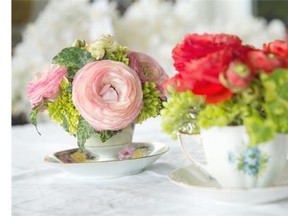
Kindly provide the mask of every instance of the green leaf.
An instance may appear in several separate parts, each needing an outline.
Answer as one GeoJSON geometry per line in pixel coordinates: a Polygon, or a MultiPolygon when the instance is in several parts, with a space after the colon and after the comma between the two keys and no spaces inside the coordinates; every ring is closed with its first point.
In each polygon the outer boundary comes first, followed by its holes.
{"type": "Polygon", "coordinates": [[[94,59],[89,52],[86,51],[80,48],[74,47],[70,47],[68,48],[64,48],[59,54],[54,57],[52,63],[61,65],[67,68],[68,70],[68,76],[71,78],[73,78],[77,71],[90,61],[91,63],[94,59]]]}
{"type": "Polygon", "coordinates": [[[37,126],[37,117],[40,107],[38,107],[36,108],[31,111],[29,116],[32,124],[34,125],[39,135],[41,135],[41,134],[38,129],[37,126]]]}
{"type": "Polygon", "coordinates": [[[88,139],[95,133],[95,129],[90,126],[86,120],[85,120],[81,117],[79,117],[79,121],[78,128],[76,136],[77,136],[77,143],[80,149],[83,149],[86,141],[88,139]]]}
{"type": "Polygon", "coordinates": [[[64,116],[63,115],[63,120],[62,127],[63,127],[65,131],[69,133],[69,126],[70,126],[68,121],[66,117],[64,116]]]}
{"type": "Polygon", "coordinates": [[[112,131],[106,130],[108,131],[104,131],[96,132],[100,134],[100,138],[102,142],[106,142],[108,140],[113,136],[116,134],[117,134],[118,131],[112,131]]]}

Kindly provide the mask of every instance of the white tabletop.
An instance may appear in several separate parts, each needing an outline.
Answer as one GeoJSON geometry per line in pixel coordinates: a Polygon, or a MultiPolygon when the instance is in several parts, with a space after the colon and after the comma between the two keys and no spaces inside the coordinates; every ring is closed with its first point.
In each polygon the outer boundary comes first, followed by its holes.
{"type": "Polygon", "coordinates": [[[40,124],[39,129],[43,136],[39,136],[33,125],[17,126],[12,127],[12,215],[31,216],[83,215],[87,216],[92,215],[121,215],[125,216],[136,215],[182,215],[216,215],[227,216],[236,215],[255,216],[259,215],[283,216],[288,215],[288,199],[266,204],[254,205],[231,204],[214,201],[208,201],[202,198],[199,193],[195,193],[187,187],[183,187],[173,183],[169,180],[168,175],[175,169],[189,165],[189,163],[182,153],[177,142],[161,131],[160,126],[160,118],[156,118],[147,121],[141,125],[136,126],[133,141],[142,141],[146,142],[155,141],[165,143],[169,146],[170,150],[139,174],[112,179],[98,180],[75,177],[56,168],[44,163],[43,158],[50,153],[76,147],[76,139],[67,134],[60,126],[50,123],[40,124]]]}

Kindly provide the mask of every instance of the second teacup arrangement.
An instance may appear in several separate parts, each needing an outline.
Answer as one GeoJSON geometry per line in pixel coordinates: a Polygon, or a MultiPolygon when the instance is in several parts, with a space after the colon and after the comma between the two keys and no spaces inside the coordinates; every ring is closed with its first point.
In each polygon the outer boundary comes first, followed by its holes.
{"type": "Polygon", "coordinates": [[[183,151],[191,161],[193,165],[218,182],[224,188],[246,188],[267,187],[275,185],[287,167],[288,143],[288,43],[279,39],[263,45],[261,50],[248,45],[244,45],[238,36],[225,34],[188,34],[181,43],[177,44],[172,53],[177,74],[166,82],[165,87],[168,94],[168,102],[164,102],[164,108],[161,112],[163,129],[174,138],[178,135],[183,151]],[[186,147],[195,143],[183,142],[183,134],[199,134],[197,144],[203,146],[203,159],[206,163],[199,163],[194,157],[189,154],[186,147]]]}

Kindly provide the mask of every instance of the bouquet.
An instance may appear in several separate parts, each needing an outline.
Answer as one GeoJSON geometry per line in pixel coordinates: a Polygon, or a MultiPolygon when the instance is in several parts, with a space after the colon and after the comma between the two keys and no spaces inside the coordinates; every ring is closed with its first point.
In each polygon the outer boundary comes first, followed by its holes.
{"type": "Polygon", "coordinates": [[[89,44],[82,40],[76,40],[71,47],[67,47],[60,51],[53,59],[51,65],[41,72],[37,73],[35,79],[29,83],[27,90],[28,97],[31,103],[31,107],[32,111],[30,115],[31,121],[36,127],[37,131],[37,116],[39,112],[47,111],[49,116],[53,121],[58,123],[70,134],[76,137],[78,146],[82,149],[86,141],[95,133],[99,133],[103,143],[130,124],[141,123],[149,118],[158,116],[162,107],[162,101],[166,100],[163,90],[162,85],[168,77],[164,70],[155,59],[144,53],[129,50],[125,47],[118,44],[111,35],[102,35],[95,41],[89,44]]]}
{"type": "Polygon", "coordinates": [[[168,102],[164,102],[164,108],[161,112],[162,118],[162,128],[169,134],[175,137],[178,131],[189,133],[198,133],[200,128],[207,128],[215,126],[221,127],[225,126],[244,125],[249,136],[252,145],[256,145],[273,139],[276,133],[288,134],[288,43],[280,40],[276,40],[263,45],[262,49],[258,49],[252,46],[243,44],[240,38],[235,35],[221,34],[206,34],[189,34],[185,36],[184,40],[175,47],[172,52],[175,67],[178,72],[175,76],[165,82],[164,86],[169,96],[168,102]]]}

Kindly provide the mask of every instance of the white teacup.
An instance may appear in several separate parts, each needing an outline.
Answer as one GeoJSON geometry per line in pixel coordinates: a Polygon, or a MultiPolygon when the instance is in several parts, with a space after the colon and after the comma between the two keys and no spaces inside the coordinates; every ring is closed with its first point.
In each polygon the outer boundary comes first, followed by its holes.
{"type": "Polygon", "coordinates": [[[274,140],[260,144],[256,146],[251,146],[249,143],[249,138],[244,126],[227,126],[225,127],[212,127],[208,129],[201,129],[201,134],[197,135],[190,135],[193,137],[191,142],[188,142],[187,135],[179,133],[179,142],[184,153],[191,162],[197,167],[215,179],[222,187],[229,188],[241,188],[264,187],[273,185],[277,182],[288,163],[287,159],[288,149],[288,134],[277,134],[274,140]],[[191,145],[203,145],[203,150],[202,161],[199,161],[188,149],[188,143],[191,148],[191,145]]]}

